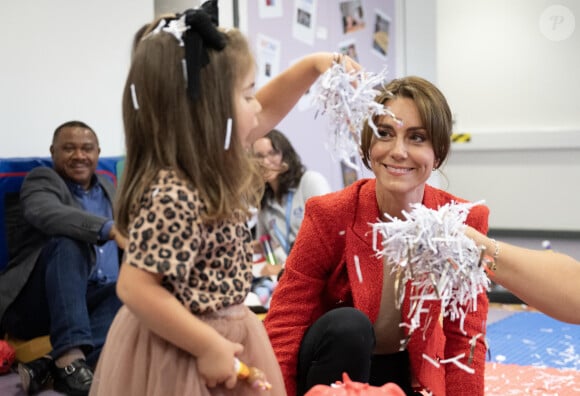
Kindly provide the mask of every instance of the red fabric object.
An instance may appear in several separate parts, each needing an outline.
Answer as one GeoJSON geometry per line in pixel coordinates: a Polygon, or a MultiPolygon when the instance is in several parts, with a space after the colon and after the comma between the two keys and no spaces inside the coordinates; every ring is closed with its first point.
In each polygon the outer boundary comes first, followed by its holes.
{"type": "MultiPolygon", "coordinates": [[[[346,306],[355,307],[368,316],[372,323],[376,321],[379,310],[383,279],[383,263],[376,256],[373,248],[371,223],[375,223],[380,216],[376,195],[376,183],[374,179],[362,179],[340,191],[323,196],[311,198],[306,204],[305,215],[295,243],[286,262],[285,272],[274,292],[265,325],[282,370],[288,394],[295,394],[297,362],[300,343],[307,329],[323,314],[335,308],[346,306]],[[359,259],[362,281],[358,277],[355,261],[355,256],[359,259]]],[[[470,341],[479,334],[484,334],[488,308],[488,300],[485,291],[477,297],[477,311],[469,313],[465,319],[464,328],[467,334],[462,333],[459,320],[452,321],[448,318],[440,320],[441,304],[437,301],[427,302],[425,306],[429,311],[421,316],[421,324],[428,324],[426,328],[413,332],[407,347],[413,375],[421,387],[429,390],[435,396],[468,394],[474,396],[483,396],[486,346],[481,336],[476,339],[473,360],[469,361],[471,350],[470,341]],[[474,369],[475,373],[471,374],[452,363],[435,365],[423,358],[423,353],[436,361],[457,357],[464,352],[461,363],[474,369]]],[[[429,208],[436,209],[452,201],[466,202],[446,192],[426,185],[422,204],[429,208]]],[[[471,209],[466,223],[484,234],[488,231],[489,208],[480,205],[471,209]]],[[[407,287],[404,301],[401,308],[403,321],[409,317],[411,287],[407,287]]]]}
{"type": "Polygon", "coordinates": [[[388,383],[380,387],[375,387],[368,384],[355,382],[351,381],[347,374],[343,373],[343,382],[338,382],[330,386],[324,385],[317,385],[308,391],[305,396],[355,396],[359,395],[370,396],[405,396],[405,394],[399,386],[393,383],[388,383]]]}
{"type": "Polygon", "coordinates": [[[10,371],[11,367],[15,360],[15,351],[13,347],[4,340],[0,340],[0,374],[8,373],[10,371]]]}

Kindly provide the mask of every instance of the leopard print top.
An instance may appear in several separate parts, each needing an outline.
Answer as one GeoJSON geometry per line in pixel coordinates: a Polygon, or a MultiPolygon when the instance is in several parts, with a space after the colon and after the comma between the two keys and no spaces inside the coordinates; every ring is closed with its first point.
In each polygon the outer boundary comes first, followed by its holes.
{"type": "Polygon", "coordinates": [[[199,214],[206,210],[198,192],[189,184],[171,171],[162,170],[142,198],[136,217],[132,221],[129,228],[129,238],[125,261],[131,265],[155,273],[163,274],[162,285],[194,314],[202,314],[216,311],[229,306],[242,303],[249,291],[252,279],[251,267],[252,263],[251,234],[245,222],[232,220],[202,223],[199,214]]]}

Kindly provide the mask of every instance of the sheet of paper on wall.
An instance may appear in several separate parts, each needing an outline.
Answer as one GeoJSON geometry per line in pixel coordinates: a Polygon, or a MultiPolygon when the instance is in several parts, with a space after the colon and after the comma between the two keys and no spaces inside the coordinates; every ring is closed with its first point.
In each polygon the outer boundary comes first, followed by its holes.
{"type": "Polygon", "coordinates": [[[366,25],[364,17],[364,12],[361,0],[347,0],[340,3],[340,9],[342,22],[343,32],[345,34],[352,33],[364,29],[366,25]]]}
{"type": "Polygon", "coordinates": [[[282,1],[284,0],[258,0],[259,13],[259,17],[263,19],[270,18],[278,18],[283,16],[283,12],[282,1]]]}
{"type": "Polygon", "coordinates": [[[280,41],[271,38],[262,34],[258,34],[257,38],[256,53],[256,58],[258,66],[256,82],[257,88],[259,88],[266,84],[271,78],[280,72],[280,41]]]}
{"type": "Polygon", "coordinates": [[[342,54],[346,55],[358,62],[359,61],[358,56],[356,45],[356,40],[354,39],[348,39],[338,43],[338,52],[342,54]]]}
{"type": "Polygon", "coordinates": [[[292,29],[294,38],[307,44],[314,45],[314,43],[316,32],[316,24],[317,0],[295,0],[293,16],[293,27],[292,29]]]}
{"type": "Polygon", "coordinates": [[[389,31],[391,23],[391,18],[386,15],[387,14],[379,10],[375,10],[374,19],[374,29],[372,39],[372,43],[373,53],[383,59],[387,59],[388,55],[389,43],[390,36],[389,31]]]}

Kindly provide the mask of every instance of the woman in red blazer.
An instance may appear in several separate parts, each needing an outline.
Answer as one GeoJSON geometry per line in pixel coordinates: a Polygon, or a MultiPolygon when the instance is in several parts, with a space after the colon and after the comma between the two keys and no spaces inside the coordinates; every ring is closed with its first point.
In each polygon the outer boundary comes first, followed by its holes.
{"type": "MultiPolygon", "coordinates": [[[[411,311],[410,286],[406,287],[406,295],[399,310],[394,301],[394,280],[382,259],[377,258],[373,249],[371,224],[379,219],[386,220],[385,214],[402,219],[402,211],[410,211],[412,203],[420,202],[428,208],[436,209],[448,203],[465,201],[426,184],[433,170],[439,168],[446,159],[450,148],[451,112],[443,95],[434,85],[419,77],[409,77],[392,81],[375,100],[387,106],[394,115],[375,116],[376,133],[366,124],[361,137],[361,152],[364,165],[374,172],[375,178],[360,180],[341,191],[310,199],[306,204],[305,215],[294,246],[286,262],[285,272],[275,290],[265,324],[282,369],[288,394],[301,395],[317,384],[329,384],[341,379],[344,371],[353,380],[377,386],[394,381],[409,395],[419,389],[427,389],[435,395],[483,395],[484,386],[485,348],[484,340],[488,301],[484,291],[477,296],[477,311],[464,307],[467,313],[463,324],[448,317],[441,319],[441,304],[437,301],[428,302],[421,316],[421,327],[410,334],[405,323],[411,311]],[[443,362],[462,355],[459,365],[443,362]]],[[[475,206],[465,222],[482,233],[487,233],[489,210],[483,206],[475,206]]]]}

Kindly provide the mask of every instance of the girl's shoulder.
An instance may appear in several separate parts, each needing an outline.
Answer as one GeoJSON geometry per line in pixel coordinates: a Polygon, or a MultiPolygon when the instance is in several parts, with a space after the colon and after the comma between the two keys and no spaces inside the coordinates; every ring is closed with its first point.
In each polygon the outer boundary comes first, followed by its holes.
{"type": "Polygon", "coordinates": [[[144,191],[144,200],[158,201],[163,204],[166,204],[170,202],[200,202],[198,189],[194,188],[192,184],[173,169],[161,169],[155,176],[144,191]]]}

